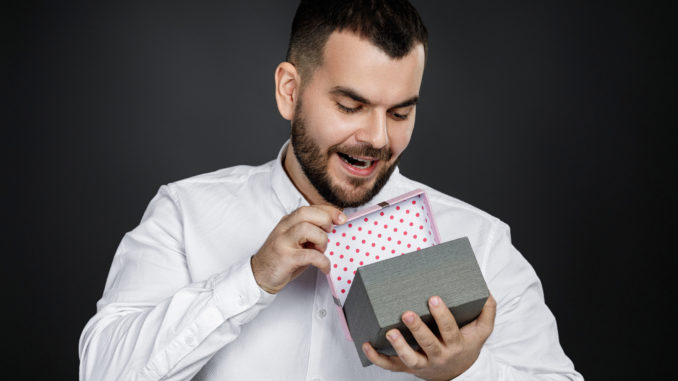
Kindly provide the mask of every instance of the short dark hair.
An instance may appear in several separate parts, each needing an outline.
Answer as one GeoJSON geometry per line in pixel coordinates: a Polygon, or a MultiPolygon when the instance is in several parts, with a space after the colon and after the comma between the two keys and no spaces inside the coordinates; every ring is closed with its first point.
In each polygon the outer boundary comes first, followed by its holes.
{"type": "Polygon", "coordinates": [[[401,58],[408,54],[417,43],[422,43],[426,56],[428,49],[428,34],[420,16],[414,7],[406,0],[301,0],[294,17],[286,60],[296,66],[304,82],[311,77],[314,70],[322,64],[324,47],[330,35],[335,31],[349,30],[368,40],[392,58],[401,58]]]}

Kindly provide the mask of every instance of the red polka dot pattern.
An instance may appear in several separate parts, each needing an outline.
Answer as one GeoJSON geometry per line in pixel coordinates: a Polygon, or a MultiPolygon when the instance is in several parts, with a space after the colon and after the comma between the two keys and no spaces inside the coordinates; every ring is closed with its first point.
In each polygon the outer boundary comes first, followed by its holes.
{"type": "Polygon", "coordinates": [[[436,243],[432,232],[435,230],[429,217],[430,213],[424,202],[424,197],[420,194],[369,214],[358,217],[343,225],[335,226],[328,235],[332,251],[326,250],[325,255],[332,261],[331,280],[337,297],[343,306],[357,268],[366,265],[424,248],[432,246],[436,243]],[[407,234],[407,228],[399,232],[397,228],[388,228],[388,223],[406,227],[411,226],[415,228],[418,234],[407,234]],[[374,234],[371,229],[375,227],[381,228],[382,233],[374,234]],[[369,250],[378,250],[380,255],[370,255],[369,250]],[[361,252],[359,261],[352,258],[361,252]]]}

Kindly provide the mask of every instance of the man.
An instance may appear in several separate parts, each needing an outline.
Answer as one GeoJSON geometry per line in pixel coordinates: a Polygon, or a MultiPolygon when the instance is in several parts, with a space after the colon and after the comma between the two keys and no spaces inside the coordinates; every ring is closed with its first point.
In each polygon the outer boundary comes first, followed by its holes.
{"type": "Polygon", "coordinates": [[[275,95],[279,111],[292,125],[291,141],[284,145],[276,160],[259,167],[233,167],[162,186],[136,229],[125,235],[117,251],[97,313],[85,327],[80,341],[81,379],[173,379],[235,380],[319,379],[335,380],[462,379],[500,380],[527,379],[582,379],[559,346],[554,318],[544,304],[540,283],[530,266],[512,246],[506,224],[470,206],[401,176],[396,166],[411,137],[426,57],[427,33],[416,11],[405,1],[302,1],[294,20],[287,59],[275,71],[275,95]],[[412,311],[403,311],[402,319],[423,349],[414,351],[396,329],[386,334],[399,355],[391,357],[376,353],[367,342],[362,346],[366,355],[376,366],[362,367],[352,342],[345,340],[324,273],[329,272],[330,262],[323,254],[331,225],[344,223],[347,215],[366,203],[388,199],[419,187],[426,188],[443,241],[468,235],[492,294],[478,318],[460,329],[441,299],[433,295],[427,302],[441,333],[436,337],[412,311]]]}

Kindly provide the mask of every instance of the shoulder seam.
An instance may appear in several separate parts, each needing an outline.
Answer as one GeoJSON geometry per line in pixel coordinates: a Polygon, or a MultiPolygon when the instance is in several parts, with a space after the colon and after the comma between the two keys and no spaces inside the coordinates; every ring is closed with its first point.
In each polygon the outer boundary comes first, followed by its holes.
{"type": "Polygon", "coordinates": [[[202,174],[179,180],[172,183],[179,185],[182,183],[220,183],[224,182],[229,183],[234,183],[241,182],[254,175],[271,171],[271,167],[264,164],[259,166],[247,166],[243,165],[226,168],[215,171],[202,174]],[[240,169],[243,168],[247,168],[247,171],[240,173],[233,173],[233,169],[240,169]],[[221,174],[220,172],[226,172],[225,174],[221,174]]]}

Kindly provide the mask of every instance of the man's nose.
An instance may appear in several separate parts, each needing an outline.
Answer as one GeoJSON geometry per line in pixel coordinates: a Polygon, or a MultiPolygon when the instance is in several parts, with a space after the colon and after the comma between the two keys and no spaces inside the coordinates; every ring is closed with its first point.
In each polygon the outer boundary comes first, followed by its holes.
{"type": "Polygon", "coordinates": [[[387,146],[388,142],[387,116],[384,112],[380,112],[376,110],[372,110],[370,117],[365,121],[365,125],[362,127],[357,136],[358,140],[369,144],[374,148],[379,149],[387,146]]]}

